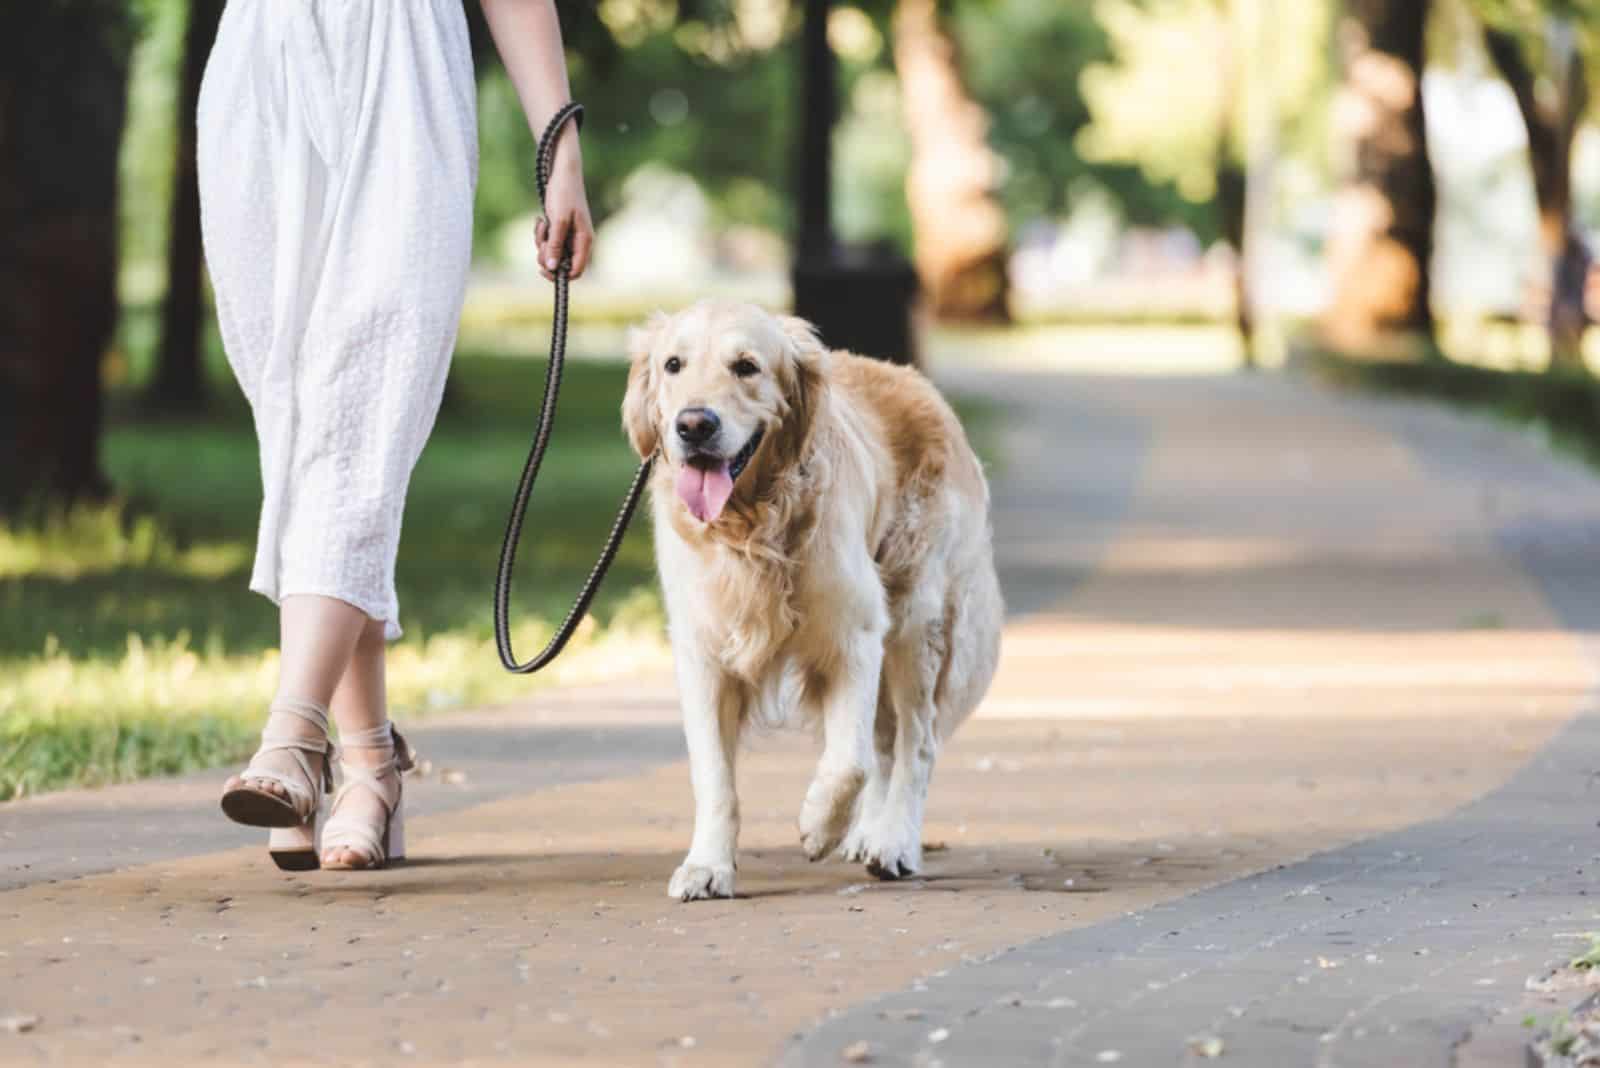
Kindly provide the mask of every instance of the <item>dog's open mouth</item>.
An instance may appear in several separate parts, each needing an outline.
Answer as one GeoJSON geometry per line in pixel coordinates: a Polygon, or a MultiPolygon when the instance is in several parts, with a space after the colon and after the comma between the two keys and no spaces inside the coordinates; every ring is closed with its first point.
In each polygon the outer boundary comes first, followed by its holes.
{"type": "Polygon", "coordinates": [[[732,495],[734,484],[755,454],[763,438],[764,429],[759,429],[732,459],[703,454],[689,457],[679,472],[677,480],[677,492],[689,511],[701,522],[709,523],[718,518],[732,495]]]}

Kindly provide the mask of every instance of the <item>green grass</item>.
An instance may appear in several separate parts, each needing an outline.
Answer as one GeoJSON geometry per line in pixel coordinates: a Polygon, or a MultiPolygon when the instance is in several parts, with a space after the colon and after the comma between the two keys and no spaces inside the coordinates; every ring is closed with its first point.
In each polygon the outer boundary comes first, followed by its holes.
{"type": "Polygon", "coordinates": [[[1311,367],[1325,379],[1338,384],[1386,392],[1436,398],[1539,433],[1557,447],[1578,456],[1593,466],[1600,467],[1600,379],[1580,371],[1502,370],[1444,359],[1415,362],[1360,361],[1313,351],[1311,367]]]}
{"type": "MultiPolygon", "coordinates": [[[[204,419],[156,419],[140,413],[134,386],[146,376],[151,327],[148,314],[134,313],[122,327],[122,357],[112,361],[114,386],[102,456],[119,496],[109,503],[0,523],[0,801],[72,785],[95,785],[240,761],[251,752],[276,676],[277,616],[271,603],[247,590],[260,497],[256,447],[247,410],[226,372],[214,337],[209,355],[217,401],[204,419]]],[[[515,479],[525,458],[544,373],[543,361],[468,352],[457,356],[448,401],[412,480],[396,575],[405,637],[389,648],[389,693],[398,718],[518,697],[535,685],[635,672],[668,664],[646,521],[637,520],[585,625],[562,660],[534,679],[506,674],[498,665],[489,618],[493,575],[515,479]]],[[[560,417],[527,521],[513,601],[517,652],[525,658],[538,649],[568,606],[597,552],[636,464],[618,423],[626,369],[619,363],[572,362],[565,371],[560,417]]],[[[992,461],[994,413],[982,404],[960,402],[979,451],[992,461]]]]}
{"type": "MultiPolygon", "coordinates": [[[[0,525],[0,799],[72,784],[95,784],[211,766],[249,753],[275,676],[276,612],[271,603],[247,590],[260,491],[255,442],[243,402],[223,379],[216,412],[200,420],[149,420],[136,415],[131,394],[117,393],[104,444],[104,463],[120,495],[114,502],[0,525]]],[[[540,362],[467,354],[457,358],[451,397],[413,478],[397,571],[404,638],[390,650],[390,688],[397,715],[518,696],[534,682],[502,672],[494,651],[489,611],[493,574],[514,480],[524,459],[543,374],[540,362]]],[[[568,605],[596,552],[636,463],[618,427],[623,366],[570,363],[564,379],[560,417],[526,527],[514,600],[518,654],[535,652],[568,605]]],[[[559,680],[665,662],[646,523],[629,535],[585,629],[549,677],[559,680]]]]}

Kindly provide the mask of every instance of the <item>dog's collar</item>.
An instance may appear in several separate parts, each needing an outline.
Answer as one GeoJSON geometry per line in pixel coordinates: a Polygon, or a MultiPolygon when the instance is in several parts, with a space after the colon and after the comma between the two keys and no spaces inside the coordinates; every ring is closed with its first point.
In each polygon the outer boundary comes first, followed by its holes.
{"type": "Polygon", "coordinates": [[[734,457],[730,463],[729,468],[730,479],[736,481],[756,452],[764,437],[765,428],[760,426],[745,445],[734,457]]]}

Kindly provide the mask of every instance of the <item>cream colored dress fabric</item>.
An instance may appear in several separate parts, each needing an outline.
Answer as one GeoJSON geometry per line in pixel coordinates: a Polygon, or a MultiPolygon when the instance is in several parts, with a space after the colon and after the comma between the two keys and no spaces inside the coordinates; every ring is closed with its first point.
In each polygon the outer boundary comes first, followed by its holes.
{"type": "Polygon", "coordinates": [[[337,597],[384,621],[389,638],[400,635],[394,569],[407,484],[436,415],[455,338],[469,264],[477,153],[474,79],[462,0],[229,0],[206,72],[197,118],[204,244],[228,360],[252,408],[259,444],[264,495],[251,588],[271,598],[310,593],[337,597]]]}

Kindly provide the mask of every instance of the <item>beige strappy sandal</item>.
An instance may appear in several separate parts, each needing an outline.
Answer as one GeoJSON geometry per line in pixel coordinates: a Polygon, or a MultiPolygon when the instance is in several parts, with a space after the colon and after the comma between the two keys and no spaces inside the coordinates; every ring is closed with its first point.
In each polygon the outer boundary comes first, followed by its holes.
{"type": "Polygon", "coordinates": [[[261,745],[247,767],[226,784],[220,801],[223,812],[233,821],[250,826],[273,828],[269,838],[269,854],[281,870],[304,871],[319,867],[316,837],[316,825],[324,793],[332,788],[332,761],[335,749],[327,737],[328,717],[326,708],[309,701],[281,698],[273,702],[261,738],[261,745]],[[279,751],[290,752],[297,766],[298,775],[260,765],[262,755],[279,751]],[[301,737],[284,728],[283,716],[298,718],[316,727],[316,737],[301,737]],[[287,798],[259,788],[262,781],[282,787],[287,798]]]}
{"type": "Polygon", "coordinates": [[[325,865],[330,870],[373,869],[382,868],[403,860],[405,853],[402,774],[415,765],[415,753],[391,721],[376,728],[341,734],[342,748],[388,749],[389,757],[374,767],[356,765],[341,759],[340,766],[342,782],[335,796],[322,834],[321,853],[342,848],[358,855],[361,862],[325,865]],[[380,800],[384,813],[383,823],[377,825],[368,819],[340,815],[340,803],[355,789],[366,790],[380,800]]]}

